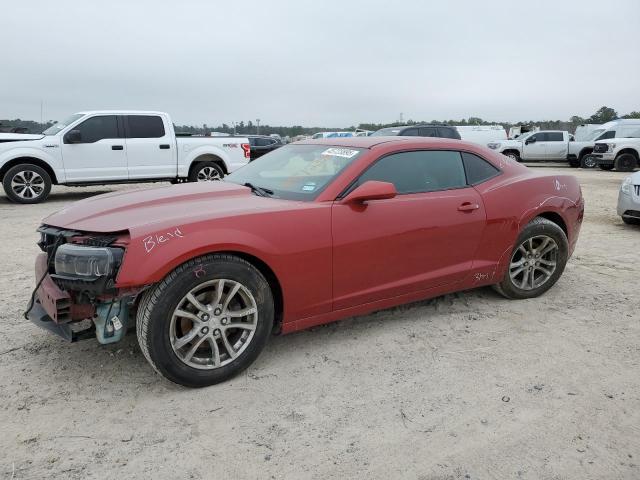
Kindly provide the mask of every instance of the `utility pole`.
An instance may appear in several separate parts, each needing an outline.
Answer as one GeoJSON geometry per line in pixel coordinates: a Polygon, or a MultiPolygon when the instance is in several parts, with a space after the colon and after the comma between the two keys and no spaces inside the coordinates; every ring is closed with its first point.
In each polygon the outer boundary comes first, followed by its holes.
{"type": "Polygon", "coordinates": [[[260,132],[260,119],[258,119],[260,118],[256,119],[257,129],[257,133],[259,136],[260,132]]]}
{"type": "Polygon", "coordinates": [[[402,125],[403,121],[403,114],[404,113],[400,112],[399,119],[399,123],[401,123],[402,125]]]}
{"type": "Polygon", "coordinates": [[[40,122],[41,124],[44,123],[43,120],[43,101],[41,98],[40,105],[40,122]]]}
{"type": "Polygon", "coordinates": [[[236,123],[237,122],[233,121],[234,135],[235,137],[236,133],[236,123]]]}

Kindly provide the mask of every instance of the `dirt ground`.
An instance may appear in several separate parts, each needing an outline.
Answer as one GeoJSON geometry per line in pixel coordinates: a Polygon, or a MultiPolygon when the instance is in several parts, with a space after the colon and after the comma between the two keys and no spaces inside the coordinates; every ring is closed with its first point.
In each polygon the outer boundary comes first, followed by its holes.
{"type": "MultiPolygon", "coordinates": [[[[586,199],[586,216],[578,246],[558,284],[541,298],[523,301],[507,301],[487,288],[446,296],[273,339],[249,371],[228,383],[196,391],[178,387],[157,376],[143,358],[133,335],[116,345],[100,346],[94,340],[69,345],[21,318],[34,282],[33,265],[39,219],[72,201],[103,191],[146,186],[83,189],[55,188],[48,202],[31,206],[13,205],[0,195],[0,219],[2,224],[0,338],[0,478],[22,479],[117,478],[192,479],[227,478],[294,478],[535,479],[640,478],[640,228],[624,225],[615,212],[617,192],[624,173],[572,170],[580,179],[586,199]]],[[[568,172],[567,168],[537,168],[549,172],[568,172]]]]}

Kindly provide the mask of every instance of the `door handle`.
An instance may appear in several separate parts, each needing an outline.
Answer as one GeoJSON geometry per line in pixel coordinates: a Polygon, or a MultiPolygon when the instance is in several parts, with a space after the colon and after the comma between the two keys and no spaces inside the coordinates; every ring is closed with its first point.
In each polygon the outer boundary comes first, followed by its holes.
{"type": "Polygon", "coordinates": [[[123,145],[112,145],[111,148],[113,150],[124,150],[124,149],[123,145]]]}
{"type": "Polygon", "coordinates": [[[160,144],[159,147],[161,149],[170,149],[170,145],[168,144],[160,144]]]}
{"type": "Polygon", "coordinates": [[[467,212],[471,212],[480,208],[478,204],[469,202],[464,202],[458,207],[458,211],[467,212]]]}

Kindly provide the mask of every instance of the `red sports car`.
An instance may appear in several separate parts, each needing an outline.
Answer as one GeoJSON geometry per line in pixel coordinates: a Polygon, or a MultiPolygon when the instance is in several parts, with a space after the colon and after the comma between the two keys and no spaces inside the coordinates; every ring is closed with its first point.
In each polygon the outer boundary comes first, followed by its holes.
{"type": "Polygon", "coordinates": [[[489,285],[508,298],[519,299],[539,296],[555,284],[575,246],[583,217],[583,197],[575,177],[562,175],[544,176],[484,147],[456,140],[408,137],[371,137],[306,141],[285,146],[245,166],[219,182],[185,184],[103,195],[80,201],[47,218],[40,228],[42,252],[36,262],[37,287],[28,307],[28,318],[70,340],[96,336],[101,343],[116,342],[135,326],[142,353],[157,371],[173,382],[192,387],[208,386],[232,377],[254,361],[273,332],[287,333],[348,317],[460,290],[489,285]]]}

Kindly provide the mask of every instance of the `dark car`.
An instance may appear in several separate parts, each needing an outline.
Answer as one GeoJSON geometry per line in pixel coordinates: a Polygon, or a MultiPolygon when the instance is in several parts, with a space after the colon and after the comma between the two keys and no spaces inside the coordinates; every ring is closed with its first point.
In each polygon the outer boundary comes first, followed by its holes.
{"type": "Polygon", "coordinates": [[[461,138],[460,134],[454,126],[440,125],[414,125],[410,126],[401,126],[384,128],[375,132],[370,136],[408,136],[431,137],[436,137],[456,139],[460,140],[461,138]]]}
{"type": "Polygon", "coordinates": [[[251,161],[284,145],[282,143],[278,138],[268,136],[258,135],[245,135],[249,139],[250,145],[250,157],[251,161]]]}

